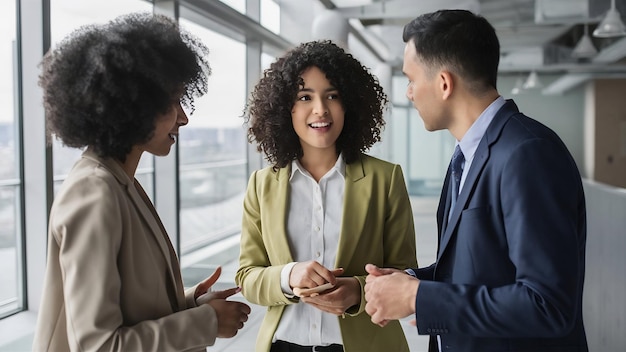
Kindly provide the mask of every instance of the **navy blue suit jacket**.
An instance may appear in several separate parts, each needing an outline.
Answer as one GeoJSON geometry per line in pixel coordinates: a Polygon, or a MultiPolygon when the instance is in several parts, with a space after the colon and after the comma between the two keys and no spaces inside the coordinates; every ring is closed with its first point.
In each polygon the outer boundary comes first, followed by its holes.
{"type": "MultiPolygon", "coordinates": [[[[416,298],[416,317],[419,334],[440,335],[442,351],[502,352],[507,351],[588,351],[582,316],[582,296],[585,265],[586,219],[585,202],[580,174],[574,161],[563,142],[552,130],[519,112],[513,101],[507,101],[494,118],[480,142],[450,220],[446,221],[449,208],[449,169],[445,180],[437,213],[439,240],[437,262],[430,266],[415,271],[421,281],[416,298]]],[[[436,344],[431,337],[431,352],[436,344]]]]}

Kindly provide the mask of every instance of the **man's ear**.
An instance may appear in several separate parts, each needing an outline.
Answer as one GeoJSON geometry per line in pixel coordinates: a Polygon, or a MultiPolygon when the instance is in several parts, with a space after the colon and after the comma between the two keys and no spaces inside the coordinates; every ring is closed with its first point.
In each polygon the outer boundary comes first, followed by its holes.
{"type": "Polygon", "coordinates": [[[454,76],[448,71],[443,70],[439,72],[439,76],[441,96],[442,100],[448,99],[452,94],[453,90],[455,87],[454,76]]]}

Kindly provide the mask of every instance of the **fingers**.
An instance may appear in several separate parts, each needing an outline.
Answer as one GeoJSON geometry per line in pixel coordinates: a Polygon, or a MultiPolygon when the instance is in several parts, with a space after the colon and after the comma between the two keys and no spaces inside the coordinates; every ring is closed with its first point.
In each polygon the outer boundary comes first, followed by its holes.
{"type": "Polygon", "coordinates": [[[217,291],[213,292],[215,298],[225,299],[237,293],[241,292],[241,288],[239,287],[233,287],[235,288],[225,289],[227,290],[217,291]]]}
{"type": "Polygon", "coordinates": [[[386,324],[385,321],[385,320],[378,312],[374,312],[376,313],[370,314],[372,323],[376,324],[382,327],[386,324]]]}
{"type": "Polygon", "coordinates": [[[232,301],[228,301],[221,299],[215,299],[208,303],[215,309],[218,321],[218,337],[227,338],[235,336],[239,329],[243,328],[244,324],[248,319],[251,310],[250,306],[241,302],[232,301]]]}
{"type": "Polygon", "coordinates": [[[215,293],[213,292],[208,292],[204,294],[203,294],[196,298],[196,304],[199,306],[203,304],[205,304],[215,298],[215,293]]]}
{"type": "Polygon", "coordinates": [[[335,284],[336,282],[335,272],[341,273],[344,269],[336,269],[332,272],[316,261],[311,261],[307,262],[302,262],[295,264],[290,273],[289,283],[292,288],[298,287],[303,288],[312,288],[327,283],[335,284]]]}
{"type": "Polygon", "coordinates": [[[219,291],[208,292],[196,298],[196,303],[198,306],[206,303],[214,299],[225,299],[237,293],[241,292],[241,287],[236,287],[225,290],[219,291]]]}
{"type": "Polygon", "coordinates": [[[335,276],[338,276],[342,274],[343,274],[344,270],[343,268],[337,268],[332,270],[331,269],[331,273],[335,276]]]}
{"type": "Polygon", "coordinates": [[[323,292],[318,295],[311,295],[307,297],[301,297],[301,301],[304,303],[309,304],[323,311],[336,315],[343,315],[346,310],[353,306],[361,304],[361,292],[360,285],[357,279],[343,277],[337,279],[337,284],[333,289],[323,292]]]}
{"type": "Polygon", "coordinates": [[[415,302],[419,284],[419,280],[402,273],[392,273],[394,274],[376,277],[374,276],[369,276],[365,286],[366,311],[371,317],[371,321],[375,324],[382,326],[385,324],[384,320],[393,320],[405,317],[415,313],[415,302]],[[394,292],[394,295],[389,295],[389,292],[394,292]]]}
{"type": "Polygon", "coordinates": [[[403,271],[398,269],[392,268],[380,268],[373,264],[366,264],[365,268],[368,273],[369,274],[373,276],[379,276],[388,275],[397,272],[401,272],[403,271]]]}
{"type": "Polygon", "coordinates": [[[365,269],[370,275],[379,276],[383,274],[379,272],[381,271],[380,270],[376,265],[372,264],[366,264],[365,269]]]}
{"type": "Polygon", "coordinates": [[[296,296],[302,297],[306,297],[308,296],[313,297],[333,288],[334,287],[331,283],[327,283],[311,288],[301,288],[297,287],[293,288],[293,291],[296,296]]]}
{"type": "Polygon", "coordinates": [[[307,298],[302,301],[322,311],[333,314],[339,316],[341,316],[345,314],[345,310],[344,310],[340,307],[330,306],[322,304],[319,304],[315,301],[307,298]]]}
{"type": "Polygon", "coordinates": [[[217,281],[221,274],[222,270],[221,266],[218,266],[212,274],[206,279],[203,282],[199,283],[196,289],[194,296],[196,299],[200,296],[206,293],[210,288],[217,281]]]}

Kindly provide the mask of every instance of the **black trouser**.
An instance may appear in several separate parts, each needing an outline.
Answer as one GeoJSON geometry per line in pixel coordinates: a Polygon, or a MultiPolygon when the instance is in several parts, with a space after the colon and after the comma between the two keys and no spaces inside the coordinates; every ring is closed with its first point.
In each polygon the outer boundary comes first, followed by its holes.
{"type": "Polygon", "coordinates": [[[343,352],[343,346],[338,344],[334,344],[326,346],[303,346],[296,344],[284,341],[279,340],[271,344],[270,352],[317,352],[343,352]]]}

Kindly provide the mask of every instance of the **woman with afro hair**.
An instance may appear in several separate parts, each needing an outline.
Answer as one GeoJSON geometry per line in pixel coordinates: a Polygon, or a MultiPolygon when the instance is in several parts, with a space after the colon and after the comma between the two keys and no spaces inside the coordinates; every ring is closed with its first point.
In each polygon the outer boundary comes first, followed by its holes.
{"type": "Polygon", "coordinates": [[[363,154],[380,139],[387,98],[377,80],[358,60],[330,41],[313,41],[300,45],[275,61],[266,71],[252,92],[246,115],[249,141],[257,143],[271,165],[251,174],[245,198],[237,285],[242,286],[242,293],[250,302],[268,307],[256,343],[256,351],[319,351],[336,352],[389,351],[400,352],[409,350],[399,321],[392,321],[383,328],[373,324],[364,309],[365,264],[373,262],[400,269],[416,265],[415,237],[411,206],[400,166],[363,154]]]}
{"type": "Polygon", "coordinates": [[[205,94],[210,67],[206,60],[207,48],[167,17],[148,14],[128,14],[103,25],[82,27],[71,34],[43,58],[40,84],[44,91],[44,107],[50,132],[68,146],[86,149],[69,174],[55,198],[50,215],[45,280],[33,347],[33,351],[203,351],[219,337],[233,337],[247,319],[251,308],[243,303],[225,300],[239,289],[208,292],[220,273],[219,269],[203,282],[185,291],[176,254],[152,203],[134,176],[141,155],[146,152],[159,156],[168,155],[181,127],[189,122],[181,104],[192,106],[194,97],[205,94]]]}

